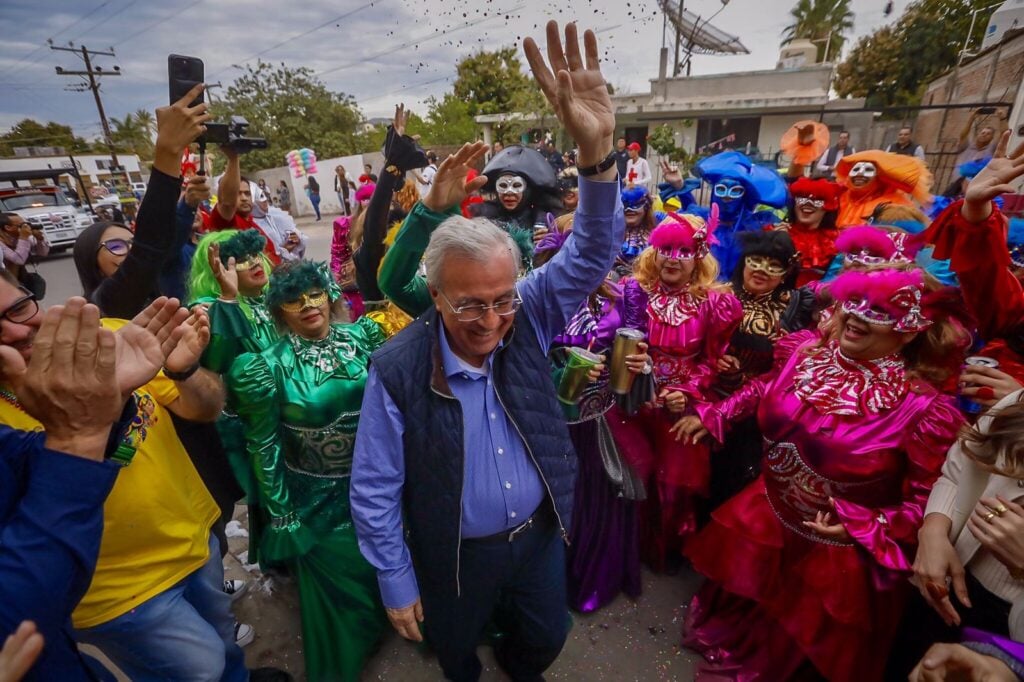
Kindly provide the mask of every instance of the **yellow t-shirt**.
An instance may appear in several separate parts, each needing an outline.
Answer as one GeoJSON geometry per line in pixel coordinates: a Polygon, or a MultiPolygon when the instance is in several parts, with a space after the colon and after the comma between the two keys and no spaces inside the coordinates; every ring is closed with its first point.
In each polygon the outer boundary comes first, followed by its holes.
{"type": "MultiPolygon", "coordinates": [[[[120,472],[113,488],[104,505],[104,525],[97,565],[90,587],[71,616],[75,628],[88,628],[110,621],[169,588],[203,565],[209,557],[209,530],[220,512],[179,440],[166,406],[179,397],[176,385],[161,374],[136,392],[139,414],[131,428],[142,430],[143,439],[130,465],[120,472]]],[[[42,429],[39,422],[6,401],[0,401],[0,423],[17,429],[33,431],[42,429]]],[[[104,326],[115,329],[125,323],[118,320],[104,320],[104,326]]]]}

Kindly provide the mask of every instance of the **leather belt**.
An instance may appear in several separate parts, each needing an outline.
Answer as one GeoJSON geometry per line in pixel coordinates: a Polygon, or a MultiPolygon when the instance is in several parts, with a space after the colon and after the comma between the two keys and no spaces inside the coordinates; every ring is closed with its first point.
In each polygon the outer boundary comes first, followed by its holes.
{"type": "Polygon", "coordinates": [[[471,538],[464,538],[463,542],[488,543],[503,542],[512,543],[526,534],[528,530],[535,528],[542,529],[550,527],[554,519],[554,514],[550,503],[545,501],[523,522],[516,526],[491,535],[471,538]]]}

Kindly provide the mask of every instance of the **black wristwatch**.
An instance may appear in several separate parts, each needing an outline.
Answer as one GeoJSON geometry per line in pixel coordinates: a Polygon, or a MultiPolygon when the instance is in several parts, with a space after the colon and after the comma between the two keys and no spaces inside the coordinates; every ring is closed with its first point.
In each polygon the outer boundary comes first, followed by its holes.
{"type": "Polygon", "coordinates": [[[614,150],[606,156],[604,160],[593,166],[582,167],[578,167],[578,175],[585,177],[590,177],[602,173],[616,165],[616,156],[614,150]]]}
{"type": "Polygon", "coordinates": [[[171,381],[182,382],[187,380],[192,376],[200,369],[200,363],[198,362],[191,367],[183,371],[177,372],[169,370],[165,367],[163,368],[163,372],[166,378],[173,380],[171,381]]]}

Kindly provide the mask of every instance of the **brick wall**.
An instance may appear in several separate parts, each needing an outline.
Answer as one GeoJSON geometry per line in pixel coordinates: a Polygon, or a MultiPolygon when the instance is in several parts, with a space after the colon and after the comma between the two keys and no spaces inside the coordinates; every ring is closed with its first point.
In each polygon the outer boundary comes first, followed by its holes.
{"type": "MultiPolygon", "coordinates": [[[[986,102],[1013,102],[1024,77],[1024,33],[1018,33],[930,83],[922,99],[921,105],[964,104],[976,104],[986,102]]],[[[970,108],[943,110],[924,110],[920,112],[914,125],[916,140],[926,148],[929,164],[935,176],[935,191],[942,191],[950,181],[954,170],[959,133],[970,115],[970,108]]],[[[999,131],[1006,126],[995,116],[977,118],[976,127],[991,125],[999,131]]]]}

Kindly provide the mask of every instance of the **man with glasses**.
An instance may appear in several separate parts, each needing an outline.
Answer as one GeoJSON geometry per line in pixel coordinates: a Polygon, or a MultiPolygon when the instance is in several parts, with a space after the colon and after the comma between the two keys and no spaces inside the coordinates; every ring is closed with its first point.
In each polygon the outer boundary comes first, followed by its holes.
{"type": "Polygon", "coordinates": [[[416,207],[444,221],[431,236],[425,253],[426,285],[433,306],[375,354],[366,387],[355,448],[351,490],[353,516],[362,553],[376,567],[383,600],[393,626],[407,639],[421,641],[420,622],[448,680],[478,680],[482,667],[474,652],[484,628],[497,611],[505,634],[496,651],[500,666],[514,679],[537,679],[559,654],[567,635],[565,549],[577,461],[550,377],[547,348],[588,294],[599,286],[609,270],[625,230],[612,145],[615,122],[605,82],[598,65],[596,37],[589,31],[585,38],[585,67],[574,24],[567,25],[565,53],[554,21],[547,26],[548,51],[558,82],[529,38],[524,47],[534,73],[569,135],[580,144],[579,201],[573,234],[555,257],[517,283],[518,248],[505,232],[487,220],[468,220],[455,214],[461,201],[486,179],[464,180],[470,166],[486,152],[485,143],[468,144],[439,167],[429,199],[438,210],[416,207]]]}

